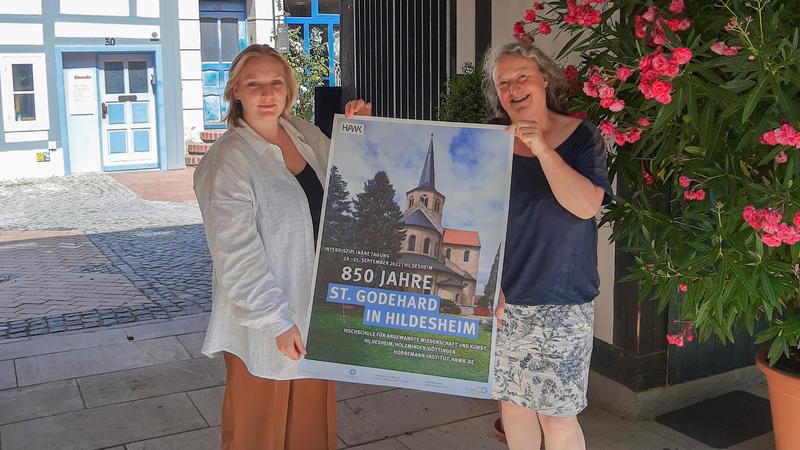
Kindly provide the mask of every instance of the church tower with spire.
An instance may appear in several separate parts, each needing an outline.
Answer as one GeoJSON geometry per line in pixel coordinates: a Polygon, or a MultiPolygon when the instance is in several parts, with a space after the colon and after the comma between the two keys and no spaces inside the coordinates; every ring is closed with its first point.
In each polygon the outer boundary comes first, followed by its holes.
{"type": "Polygon", "coordinates": [[[442,224],[445,196],[436,189],[435,174],[434,140],[431,134],[427,153],[418,185],[406,193],[406,202],[403,215],[400,220],[406,233],[400,252],[402,262],[415,265],[430,267],[434,274],[433,288],[425,293],[439,296],[444,300],[450,300],[462,306],[474,307],[481,246],[478,233],[474,231],[444,228],[442,224]]]}
{"type": "Polygon", "coordinates": [[[411,190],[406,193],[406,210],[414,209],[415,207],[424,208],[430,217],[435,220],[437,226],[441,227],[445,197],[435,189],[435,167],[433,133],[431,135],[428,151],[419,182],[417,187],[411,190]]]}

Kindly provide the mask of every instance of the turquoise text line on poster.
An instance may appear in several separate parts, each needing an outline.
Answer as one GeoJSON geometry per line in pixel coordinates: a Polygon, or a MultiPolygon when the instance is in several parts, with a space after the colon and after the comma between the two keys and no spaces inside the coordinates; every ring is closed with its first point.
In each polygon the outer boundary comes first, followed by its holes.
{"type": "Polygon", "coordinates": [[[436,296],[378,289],[358,286],[330,283],[328,287],[327,302],[364,306],[363,325],[377,326],[449,336],[478,339],[479,320],[439,314],[440,297],[436,296]]]}

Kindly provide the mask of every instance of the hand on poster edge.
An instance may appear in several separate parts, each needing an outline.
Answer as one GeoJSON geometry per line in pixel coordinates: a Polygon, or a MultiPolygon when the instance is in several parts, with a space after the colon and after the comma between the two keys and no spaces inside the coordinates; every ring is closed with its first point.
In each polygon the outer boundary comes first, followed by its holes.
{"type": "Polygon", "coordinates": [[[526,146],[533,156],[539,157],[551,150],[548,147],[538,123],[535,121],[520,121],[510,124],[505,130],[512,133],[526,146]]]}
{"type": "Polygon", "coordinates": [[[278,350],[287,357],[295,361],[296,361],[306,354],[306,350],[303,344],[301,335],[296,325],[293,325],[290,329],[279,335],[275,339],[278,350]]]}
{"type": "Polygon", "coordinates": [[[372,106],[371,102],[367,102],[362,99],[358,99],[347,102],[345,106],[345,117],[350,119],[353,115],[372,116],[372,106]]]}

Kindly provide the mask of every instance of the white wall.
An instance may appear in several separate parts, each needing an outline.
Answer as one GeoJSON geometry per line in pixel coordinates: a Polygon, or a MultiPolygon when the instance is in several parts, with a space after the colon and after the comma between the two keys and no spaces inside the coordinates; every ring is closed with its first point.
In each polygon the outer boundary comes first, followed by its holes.
{"type": "MultiPolygon", "coordinates": [[[[505,43],[513,40],[512,33],[513,26],[516,22],[521,20],[524,10],[531,7],[533,1],[513,0],[492,0],[492,44],[505,43]]],[[[548,36],[537,36],[536,45],[548,54],[554,57],[565,43],[572,37],[564,33],[559,39],[555,39],[557,32],[555,26],[552,34],[548,36]]],[[[566,60],[570,63],[575,63],[579,60],[576,55],[572,55],[566,60]]]]}
{"type": "Polygon", "coordinates": [[[53,176],[64,176],[63,150],[59,148],[55,151],[50,153],[51,160],[48,162],[36,162],[36,152],[47,152],[48,148],[42,148],[33,150],[10,150],[0,151],[0,180],[9,180],[25,178],[37,178],[53,176]]]}
{"type": "Polygon", "coordinates": [[[248,44],[266,44],[271,46],[275,46],[274,35],[276,17],[282,16],[283,12],[278,3],[274,0],[248,0],[248,6],[247,29],[248,44]]]}
{"type": "Polygon", "coordinates": [[[0,3],[0,14],[41,15],[42,11],[42,0],[2,0],[0,3]]]}
{"type": "Polygon", "coordinates": [[[179,0],[179,36],[181,71],[182,107],[184,130],[184,140],[193,141],[200,141],[199,133],[204,129],[203,104],[203,96],[201,76],[201,68],[199,10],[199,2],[195,0],[179,0]]]}
{"type": "Polygon", "coordinates": [[[129,0],[60,0],[60,14],[90,15],[109,16],[127,16],[130,14],[129,5],[129,0]]]}
{"type": "Polygon", "coordinates": [[[463,66],[466,62],[474,63],[475,55],[475,0],[457,0],[456,7],[456,71],[460,73],[463,66]]]}
{"type": "Polygon", "coordinates": [[[43,45],[43,25],[34,23],[0,23],[0,45],[43,45]]]}

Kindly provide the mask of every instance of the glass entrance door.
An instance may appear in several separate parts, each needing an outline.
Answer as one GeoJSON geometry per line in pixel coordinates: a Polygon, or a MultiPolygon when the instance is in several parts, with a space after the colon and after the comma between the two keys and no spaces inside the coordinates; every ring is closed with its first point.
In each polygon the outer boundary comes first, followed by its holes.
{"type": "Polygon", "coordinates": [[[144,54],[113,54],[100,56],[98,62],[100,96],[102,163],[105,170],[119,170],[133,168],[157,167],[158,161],[155,98],[154,94],[155,76],[152,56],[144,54]]]}
{"type": "Polygon", "coordinates": [[[227,106],[223,96],[225,85],[228,79],[228,73],[232,61],[246,45],[246,37],[245,16],[244,12],[232,11],[225,11],[207,12],[201,11],[200,25],[201,29],[201,47],[204,119],[204,124],[207,129],[225,128],[224,119],[227,112],[227,106]]]}

